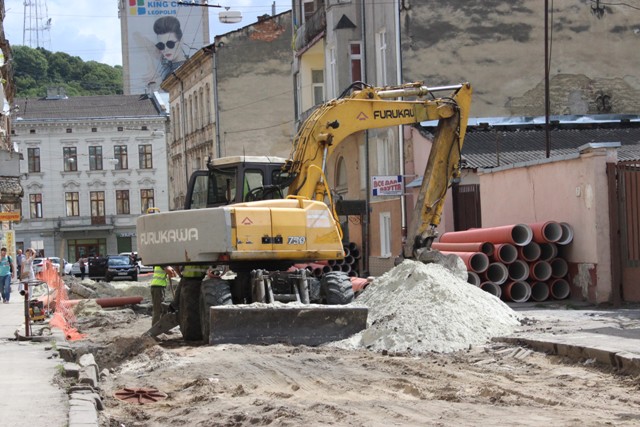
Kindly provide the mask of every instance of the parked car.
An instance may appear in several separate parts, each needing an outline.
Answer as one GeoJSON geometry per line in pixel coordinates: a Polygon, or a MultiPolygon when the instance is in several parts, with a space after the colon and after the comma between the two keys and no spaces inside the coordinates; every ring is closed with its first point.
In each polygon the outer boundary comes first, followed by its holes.
{"type": "Polygon", "coordinates": [[[110,281],[116,278],[129,278],[136,282],[138,278],[139,268],[136,262],[132,261],[132,258],[126,255],[108,255],[107,257],[106,271],[104,276],[106,281],[110,281]]]}
{"type": "Polygon", "coordinates": [[[141,259],[138,256],[137,252],[122,252],[118,255],[127,256],[134,256],[137,262],[139,273],[146,273],[153,272],[153,266],[147,266],[143,264],[141,259]]]}
{"type": "MultiPolygon", "coordinates": [[[[43,267],[44,260],[47,259],[52,263],[53,268],[59,271],[60,267],[61,261],[59,257],[49,257],[41,258],[43,257],[38,257],[33,259],[33,269],[36,274],[42,271],[43,267]]],[[[72,264],[68,262],[64,259],[62,259],[63,265],[64,265],[63,274],[70,274],[72,269],[72,264]]]]}

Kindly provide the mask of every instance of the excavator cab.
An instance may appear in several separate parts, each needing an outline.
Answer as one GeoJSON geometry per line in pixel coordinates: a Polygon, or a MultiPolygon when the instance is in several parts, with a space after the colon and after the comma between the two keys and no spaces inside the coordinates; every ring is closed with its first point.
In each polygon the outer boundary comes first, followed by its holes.
{"type": "Polygon", "coordinates": [[[235,156],[210,160],[207,165],[207,170],[198,170],[191,175],[184,210],[207,208],[257,200],[282,199],[284,190],[278,181],[281,171],[286,159],[277,157],[257,156],[235,156]]]}

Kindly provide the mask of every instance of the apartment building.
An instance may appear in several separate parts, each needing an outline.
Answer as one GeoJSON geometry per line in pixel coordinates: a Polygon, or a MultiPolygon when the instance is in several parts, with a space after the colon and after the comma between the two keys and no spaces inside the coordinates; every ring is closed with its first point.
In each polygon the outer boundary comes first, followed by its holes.
{"type": "Polygon", "coordinates": [[[167,163],[168,104],[161,94],[69,97],[58,91],[51,90],[47,97],[36,99],[16,99],[14,108],[12,139],[21,156],[21,184],[24,189],[24,195],[21,205],[22,221],[14,226],[17,248],[32,247],[45,256],[60,256],[72,262],[81,256],[102,255],[136,250],[136,218],[150,208],[168,209],[167,163]]]}

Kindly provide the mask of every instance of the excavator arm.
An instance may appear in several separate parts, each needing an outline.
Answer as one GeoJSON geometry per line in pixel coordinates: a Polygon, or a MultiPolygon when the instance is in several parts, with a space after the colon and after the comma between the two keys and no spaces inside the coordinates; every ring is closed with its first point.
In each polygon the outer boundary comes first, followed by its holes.
{"type": "Polygon", "coordinates": [[[404,258],[414,258],[416,249],[429,248],[435,235],[435,228],[440,222],[446,192],[452,181],[459,176],[461,151],[464,139],[471,101],[472,89],[468,83],[450,86],[429,88],[418,82],[397,87],[385,88],[366,87],[361,90],[353,92],[351,96],[331,101],[317,108],[305,122],[296,136],[290,159],[283,169],[293,178],[289,187],[289,195],[322,201],[326,198],[331,201],[324,173],[327,161],[336,147],[350,135],[358,131],[438,120],[437,130],[424,174],[421,188],[403,252],[404,258]],[[445,97],[434,97],[435,92],[453,92],[445,97]],[[396,100],[401,97],[415,100],[396,100]]]}

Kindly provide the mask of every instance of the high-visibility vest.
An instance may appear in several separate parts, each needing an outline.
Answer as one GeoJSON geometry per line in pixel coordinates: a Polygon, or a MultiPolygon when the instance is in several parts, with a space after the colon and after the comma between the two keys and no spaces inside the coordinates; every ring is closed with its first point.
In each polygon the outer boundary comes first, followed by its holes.
{"type": "Polygon", "coordinates": [[[153,275],[150,285],[151,286],[159,286],[166,287],[169,279],[167,274],[164,270],[164,268],[159,266],[155,266],[154,268],[153,275]]]}
{"type": "Polygon", "coordinates": [[[208,270],[208,266],[204,265],[185,265],[183,268],[181,273],[182,277],[193,278],[204,278],[208,270]]]}

